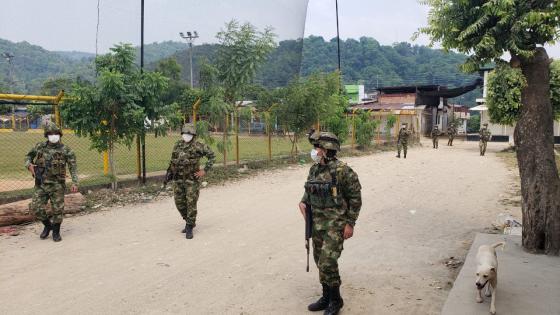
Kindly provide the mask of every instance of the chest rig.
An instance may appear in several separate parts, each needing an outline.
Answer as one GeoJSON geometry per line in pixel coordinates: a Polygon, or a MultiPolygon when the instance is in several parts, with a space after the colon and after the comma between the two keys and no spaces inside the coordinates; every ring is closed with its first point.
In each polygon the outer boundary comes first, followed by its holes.
{"type": "Polygon", "coordinates": [[[67,163],[66,156],[64,153],[64,147],[61,143],[51,147],[47,144],[43,144],[39,149],[34,163],[38,169],[43,170],[45,180],[63,182],[66,180],[66,165],[67,163]]]}
{"type": "Polygon", "coordinates": [[[171,169],[173,176],[174,180],[196,180],[195,173],[199,170],[200,164],[200,160],[203,156],[202,152],[196,144],[195,142],[190,144],[181,144],[172,154],[171,165],[171,169]]]}
{"type": "Polygon", "coordinates": [[[340,207],[342,204],[342,199],[339,193],[339,186],[338,175],[341,173],[343,166],[334,164],[335,165],[319,166],[315,171],[312,177],[305,183],[304,187],[309,196],[310,202],[313,207],[320,208],[325,208],[340,207]]]}

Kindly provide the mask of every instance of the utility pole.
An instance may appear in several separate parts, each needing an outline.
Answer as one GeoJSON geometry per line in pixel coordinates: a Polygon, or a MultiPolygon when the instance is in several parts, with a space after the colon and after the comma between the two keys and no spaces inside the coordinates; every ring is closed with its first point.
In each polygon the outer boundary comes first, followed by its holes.
{"type": "MultiPolygon", "coordinates": [[[[138,169],[141,170],[141,178],[142,184],[146,184],[146,148],[145,144],[146,140],[146,133],[144,127],[141,134],[141,139],[139,139],[137,135],[137,157],[141,157],[141,165],[142,166],[138,165],[138,169]],[[142,145],[139,147],[140,143],[142,145]]],[[[144,61],[144,18],[145,12],[144,8],[145,8],[144,0],[141,0],[141,34],[140,57],[140,70],[143,75],[144,61]]],[[[138,172],[138,176],[140,177],[140,172],[138,172]]]]}
{"type": "Polygon", "coordinates": [[[338,62],[339,82],[341,82],[342,81],[341,64],[340,42],[339,22],[338,0],[335,0],[336,10],[336,16],[337,36],[337,50],[338,62]]]}
{"type": "Polygon", "coordinates": [[[193,44],[195,39],[199,38],[197,31],[192,32],[188,31],[186,37],[183,32],[179,33],[180,37],[186,40],[189,46],[190,56],[190,86],[192,89],[194,85],[193,82],[193,44]]]}
{"type": "MultiPolygon", "coordinates": [[[[15,56],[11,53],[7,52],[3,52],[2,55],[6,60],[8,64],[8,71],[9,89],[9,93],[14,93],[14,89],[15,81],[13,77],[13,65],[12,61],[15,56]]],[[[12,128],[14,131],[16,127],[15,122],[15,117],[16,105],[12,105],[12,128]]]]}

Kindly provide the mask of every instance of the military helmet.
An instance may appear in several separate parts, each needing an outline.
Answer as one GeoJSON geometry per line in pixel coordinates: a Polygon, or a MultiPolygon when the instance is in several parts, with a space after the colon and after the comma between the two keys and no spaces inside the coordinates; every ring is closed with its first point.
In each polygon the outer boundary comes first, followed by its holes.
{"type": "Polygon", "coordinates": [[[312,145],[328,150],[340,151],[340,143],[336,135],[330,132],[315,132],[310,132],[309,140],[312,145]]]}
{"type": "Polygon", "coordinates": [[[190,134],[194,136],[196,135],[196,128],[193,123],[187,123],[185,124],[184,124],[181,130],[181,134],[190,134]]]}
{"type": "Polygon", "coordinates": [[[59,128],[56,124],[52,122],[49,122],[44,125],[44,135],[46,138],[48,134],[59,134],[61,137],[63,135],[61,128],[59,128]]]}

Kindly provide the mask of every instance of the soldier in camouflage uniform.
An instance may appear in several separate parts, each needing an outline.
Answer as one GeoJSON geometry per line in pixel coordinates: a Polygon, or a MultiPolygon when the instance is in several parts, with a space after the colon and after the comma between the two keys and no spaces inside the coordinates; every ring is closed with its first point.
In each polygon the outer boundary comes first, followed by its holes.
{"type": "Polygon", "coordinates": [[[453,141],[457,133],[457,130],[454,124],[450,124],[448,127],[447,131],[448,135],[448,146],[453,146],[453,141]]]}
{"type": "Polygon", "coordinates": [[[193,229],[196,225],[197,205],[200,190],[201,180],[212,167],[215,161],[215,154],[207,145],[197,141],[196,136],[196,127],[192,124],[185,124],[181,131],[182,139],[175,144],[172,154],[169,168],[172,174],[174,182],[174,197],[176,206],[179,212],[186,223],[185,228],[182,232],[186,234],[187,239],[193,239],[193,229]],[[208,158],[206,164],[203,170],[200,169],[200,160],[204,157],[208,158]]]}
{"type": "Polygon", "coordinates": [[[480,138],[479,142],[480,156],[484,156],[487,146],[487,142],[491,140],[491,133],[488,129],[488,124],[486,123],[482,125],[484,127],[480,129],[479,134],[479,138],[480,138]]]}
{"type": "Polygon", "coordinates": [[[434,149],[438,149],[439,137],[441,134],[439,130],[437,125],[435,125],[432,130],[431,135],[434,149]]]}
{"type": "Polygon", "coordinates": [[[44,135],[48,140],[44,142],[39,143],[27,153],[25,160],[25,166],[35,178],[35,185],[33,197],[29,208],[44,225],[44,229],[40,236],[41,239],[46,239],[51,231],[53,232],[52,238],[56,242],[61,241],[60,230],[61,224],[63,220],[64,198],[66,183],[66,166],[68,166],[73,184],[70,190],[74,193],[78,191],[78,181],[76,159],[74,152],[67,146],[61,143],[62,131],[57,125],[53,123],[45,124],[44,135]],[[49,200],[51,201],[52,213],[52,223],[47,214],[45,208],[49,200]]]}
{"type": "Polygon", "coordinates": [[[361,195],[361,186],[356,173],[347,165],[336,158],[336,154],[340,149],[339,141],[334,134],[326,132],[316,132],[311,134],[309,141],[314,145],[311,155],[315,163],[311,168],[305,186],[305,192],[299,206],[300,210],[305,218],[306,204],[312,205],[312,230],[313,256],[319,271],[319,277],[323,290],[322,297],[316,302],[309,305],[307,310],[314,311],[324,310],[327,315],[337,314],[343,305],[343,300],[340,295],[340,287],[341,283],[337,261],[341,254],[344,240],[352,237],[355,224],[362,204],[361,195]]]}
{"type": "Polygon", "coordinates": [[[411,133],[407,128],[407,124],[405,122],[401,127],[401,128],[398,135],[397,145],[398,153],[396,157],[400,159],[401,148],[403,151],[405,160],[407,155],[408,139],[411,133]]]}

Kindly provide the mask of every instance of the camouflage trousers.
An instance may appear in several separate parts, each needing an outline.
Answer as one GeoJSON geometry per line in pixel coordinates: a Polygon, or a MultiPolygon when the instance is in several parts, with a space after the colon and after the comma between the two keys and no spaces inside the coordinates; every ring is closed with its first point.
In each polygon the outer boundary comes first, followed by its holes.
{"type": "Polygon", "coordinates": [[[487,147],[487,143],[488,142],[480,140],[482,141],[479,141],[479,143],[480,155],[483,156],[485,155],[485,152],[487,147]]]}
{"type": "Polygon", "coordinates": [[[340,286],[341,282],[338,266],[338,259],[340,256],[343,249],[343,244],[344,240],[343,235],[343,229],[336,229],[318,230],[314,228],[312,233],[313,249],[313,254],[314,260],[319,270],[319,275],[320,283],[329,286],[340,286]]]}
{"type": "Polygon", "coordinates": [[[453,145],[453,141],[455,136],[449,136],[448,145],[448,146],[452,146],[453,145]]]}
{"type": "Polygon", "coordinates": [[[401,149],[406,157],[407,154],[407,151],[408,143],[406,142],[398,142],[397,145],[398,154],[400,157],[401,149]]]}
{"type": "Polygon", "coordinates": [[[35,190],[29,207],[30,211],[34,213],[37,219],[41,221],[49,219],[49,217],[46,212],[46,205],[50,199],[52,210],[52,223],[62,223],[63,219],[65,186],[65,183],[47,183],[40,186],[35,186],[35,190]]]}
{"type": "Polygon", "coordinates": [[[186,222],[186,224],[192,227],[196,226],[197,206],[197,202],[199,197],[200,187],[200,183],[197,181],[193,181],[188,180],[184,181],[174,181],[174,196],[175,204],[178,210],[182,217],[186,222]]]}
{"type": "Polygon", "coordinates": [[[433,148],[436,148],[437,150],[439,142],[439,138],[437,137],[433,137],[432,140],[433,144],[433,148]]]}

